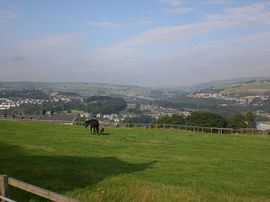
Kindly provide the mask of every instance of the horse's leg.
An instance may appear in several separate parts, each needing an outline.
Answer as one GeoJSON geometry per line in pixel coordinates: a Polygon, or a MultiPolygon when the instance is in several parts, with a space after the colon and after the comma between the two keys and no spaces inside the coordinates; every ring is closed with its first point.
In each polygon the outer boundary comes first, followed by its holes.
{"type": "Polygon", "coordinates": [[[90,129],[92,136],[93,134],[93,127],[91,125],[90,129]]]}

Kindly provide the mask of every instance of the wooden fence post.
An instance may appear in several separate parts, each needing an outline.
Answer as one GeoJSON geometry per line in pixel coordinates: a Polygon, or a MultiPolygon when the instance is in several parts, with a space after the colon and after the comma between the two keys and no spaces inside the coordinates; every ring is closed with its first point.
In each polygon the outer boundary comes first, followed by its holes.
{"type": "MultiPolygon", "coordinates": [[[[6,197],[10,196],[9,195],[8,179],[8,176],[6,175],[0,175],[0,192],[1,196],[6,197]]],[[[2,202],[5,202],[5,200],[2,200],[2,202]]]]}

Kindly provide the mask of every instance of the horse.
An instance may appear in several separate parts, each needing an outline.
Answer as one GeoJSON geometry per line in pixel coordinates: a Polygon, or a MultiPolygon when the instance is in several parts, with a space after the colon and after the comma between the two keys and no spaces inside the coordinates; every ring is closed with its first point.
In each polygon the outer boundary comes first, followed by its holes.
{"type": "Polygon", "coordinates": [[[90,131],[92,135],[94,133],[92,132],[99,134],[99,121],[95,119],[92,119],[85,121],[85,128],[87,128],[90,124],[90,131]]]}

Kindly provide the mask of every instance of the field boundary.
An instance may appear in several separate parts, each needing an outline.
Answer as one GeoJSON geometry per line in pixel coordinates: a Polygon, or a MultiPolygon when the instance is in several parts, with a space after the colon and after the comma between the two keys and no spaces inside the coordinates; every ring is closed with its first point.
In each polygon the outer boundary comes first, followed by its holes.
{"type": "Polygon", "coordinates": [[[63,195],[44,189],[39,187],[22,181],[9,177],[6,175],[0,175],[0,190],[1,202],[15,202],[15,201],[9,198],[9,185],[20,189],[33,194],[36,195],[40,196],[46,199],[57,202],[79,202],[78,200],[72,199],[63,195]]]}
{"type": "MultiPolygon", "coordinates": [[[[269,134],[269,131],[264,131],[258,130],[254,128],[242,128],[238,129],[228,128],[208,127],[194,126],[185,125],[165,124],[155,124],[135,123],[116,123],[118,124],[112,123],[103,123],[101,122],[102,125],[106,127],[114,127],[119,128],[117,127],[124,128],[134,128],[132,127],[141,128],[147,128],[166,129],[175,129],[181,131],[188,131],[205,133],[209,133],[214,134],[212,133],[219,134],[269,134]]],[[[79,124],[84,124],[80,122],[79,124]]]]}
{"type": "MultiPolygon", "coordinates": [[[[147,128],[168,129],[174,129],[182,131],[189,131],[216,134],[266,134],[264,135],[270,134],[270,131],[268,130],[265,131],[256,129],[257,128],[241,128],[237,129],[233,128],[228,128],[208,127],[196,126],[186,125],[168,124],[146,123],[108,123],[100,121],[101,125],[106,126],[104,127],[127,128],[147,128]]],[[[4,118],[0,116],[0,120],[12,120],[17,121],[15,120],[26,121],[48,122],[55,123],[59,123],[73,125],[82,125],[85,123],[81,121],[76,121],[75,119],[70,122],[71,121],[57,120],[50,120],[28,119],[18,119],[4,118]]]]}

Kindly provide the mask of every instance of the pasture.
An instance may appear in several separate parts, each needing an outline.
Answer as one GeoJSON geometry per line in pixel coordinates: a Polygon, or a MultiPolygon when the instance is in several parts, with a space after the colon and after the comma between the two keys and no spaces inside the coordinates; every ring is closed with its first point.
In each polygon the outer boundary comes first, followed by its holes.
{"type": "MultiPolygon", "coordinates": [[[[21,121],[0,121],[0,173],[68,196],[83,201],[214,201],[270,201],[270,136],[205,134],[165,129],[112,128],[105,128],[105,135],[97,136],[89,135],[89,131],[82,126],[72,126],[57,124],[21,121]]],[[[42,199],[20,191],[13,189],[11,191],[12,198],[18,201],[42,201],[42,199]]]]}

